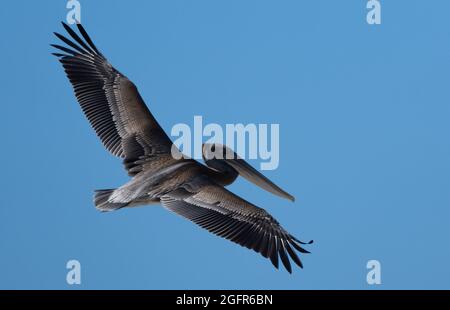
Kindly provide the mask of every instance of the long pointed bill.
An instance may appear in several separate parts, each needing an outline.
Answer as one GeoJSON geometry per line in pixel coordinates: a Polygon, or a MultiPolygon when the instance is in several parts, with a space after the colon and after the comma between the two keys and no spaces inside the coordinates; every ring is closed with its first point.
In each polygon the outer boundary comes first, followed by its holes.
{"type": "Polygon", "coordinates": [[[294,197],[282,189],[254,168],[243,159],[237,158],[239,159],[234,159],[226,160],[225,158],[225,162],[234,168],[239,174],[241,176],[258,186],[280,197],[288,199],[295,202],[295,197],[294,197]]]}

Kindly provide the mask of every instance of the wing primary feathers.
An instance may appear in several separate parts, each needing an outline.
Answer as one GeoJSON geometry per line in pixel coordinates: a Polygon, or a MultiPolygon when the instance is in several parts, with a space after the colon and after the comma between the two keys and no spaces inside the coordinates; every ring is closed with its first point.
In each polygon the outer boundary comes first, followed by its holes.
{"type": "Polygon", "coordinates": [[[86,41],[91,47],[98,55],[103,56],[96,47],[95,45],[88,34],[87,33],[83,26],[79,23],[77,23],[77,27],[83,37],[86,41]]]}
{"type": "Polygon", "coordinates": [[[294,246],[295,249],[300,252],[305,254],[309,254],[310,252],[304,249],[300,246],[293,240],[290,241],[290,242],[292,246],[294,246]]]}
{"type": "Polygon", "coordinates": [[[284,245],[287,251],[294,262],[301,268],[303,268],[303,265],[301,261],[295,252],[291,247],[287,241],[284,245]]]}
{"type": "Polygon", "coordinates": [[[80,53],[83,54],[87,52],[74,43],[60,34],[55,32],[54,31],[55,36],[68,45],[76,50],[80,53]]]}
{"type": "Polygon", "coordinates": [[[256,250],[256,244],[258,240],[259,236],[258,232],[259,228],[258,224],[256,223],[254,224],[253,224],[251,229],[248,234],[248,238],[247,239],[243,241],[243,245],[248,248],[251,249],[256,250]]]}
{"type": "Polygon", "coordinates": [[[270,259],[275,268],[278,269],[279,267],[278,253],[278,249],[277,240],[275,236],[271,234],[269,239],[270,241],[269,246],[269,250],[268,250],[270,257],[270,259]]]}
{"type": "Polygon", "coordinates": [[[270,235],[269,233],[265,231],[264,234],[262,242],[262,246],[260,254],[261,253],[265,258],[269,258],[269,246],[271,241],[270,239],[270,235]]]}
{"type": "Polygon", "coordinates": [[[236,238],[231,241],[233,241],[239,244],[244,247],[251,249],[251,248],[247,242],[249,241],[248,239],[252,236],[253,226],[248,224],[246,226],[238,236],[236,236],[236,238]]]}
{"type": "Polygon", "coordinates": [[[315,241],[311,240],[308,242],[304,242],[299,240],[292,235],[289,235],[289,237],[293,239],[295,241],[300,244],[305,245],[313,244],[314,242],[315,241]]]}
{"type": "Polygon", "coordinates": [[[74,56],[80,55],[79,53],[68,48],[55,44],[49,44],[53,47],[65,52],[74,56]]]}
{"type": "Polygon", "coordinates": [[[265,233],[261,226],[258,234],[259,236],[255,243],[255,248],[253,249],[257,252],[262,254],[263,256],[263,248],[264,242],[263,244],[265,233]]]}
{"type": "Polygon", "coordinates": [[[67,54],[55,53],[50,53],[53,55],[59,58],[67,57],[68,55],[67,54]]]}
{"type": "Polygon", "coordinates": [[[279,242],[278,251],[282,262],[286,269],[289,273],[292,273],[292,268],[289,259],[286,254],[286,250],[285,248],[283,239],[280,239],[279,242]]]}
{"type": "Polygon", "coordinates": [[[242,245],[250,249],[255,249],[256,241],[258,240],[255,240],[259,237],[257,233],[257,232],[259,228],[257,224],[253,224],[250,231],[248,232],[248,236],[246,240],[243,240],[242,245]]]}
{"type": "Polygon", "coordinates": [[[88,52],[95,54],[95,51],[90,48],[76,33],[76,32],[71,29],[66,23],[62,22],[62,24],[65,29],[74,40],[78,43],[88,52]]]}

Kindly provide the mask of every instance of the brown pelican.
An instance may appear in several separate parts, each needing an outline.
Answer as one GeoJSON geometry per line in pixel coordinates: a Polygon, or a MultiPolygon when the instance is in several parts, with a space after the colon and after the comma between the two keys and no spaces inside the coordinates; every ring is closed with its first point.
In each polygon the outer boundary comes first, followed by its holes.
{"type": "Polygon", "coordinates": [[[267,212],[224,188],[234,182],[239,175],[268,191],[276,195],[295,201],[293,197],[265,177],[233,152],[233,156],[209,156],[213,153],[226,154],[231,150],[219,144],[203,144],[203,154],[206,166],[195,160],[187,158],[175,159],[172,152],[173,144],[146,106],[135,85],[128,78],[113,67],[96,47],[82,26],[77,25],[81,37],[67,25],[63,23],[65,29],[72,39],[71,40],[57,33],[54,34],[68,46],[51,45],[60,51],[52,54],[58,57],[73,87],[77,99],[85,115],[106,149],[115,156],[122,158],[126,170],[132,178],[129,182],[116,189],[99,190],[95,191],[94,199],[95,207],[101,211],[111,211],[123,208],[154,204],[160,204],[165,208],[189,220],[213,233],[257,252],[269,259],[277,269],[280,259],[287,270],[291,273],[290,257],[299,267],[303,266],[295,251],[302,253],[310,253],[301,246],[305,244],[290,234],[267,212]]]}

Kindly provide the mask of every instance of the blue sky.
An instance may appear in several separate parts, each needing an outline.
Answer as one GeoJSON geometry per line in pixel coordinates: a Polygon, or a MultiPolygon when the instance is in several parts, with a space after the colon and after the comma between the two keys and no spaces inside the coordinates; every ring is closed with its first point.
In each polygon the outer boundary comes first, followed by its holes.
{"type": "Polygon", "coordinates": [[[280,168],[265,173],[298,198],[294,204],[271,195],[242,180],[230,187],[234,192],[269,211],[293,234],[304,240],[314,239],[310,255],[303,257],[305,270],[296,269],[293,274],[274,270],[269,262],[254,253],[212,235],[183,219],[155,206],[102,214],[92,206],[92,190],[119,186],[128,180],[120,162],[104,150],[83,116],[61,67],[51,55],[50,43],[57,42],[51,32],[63,30],[59,23],[66,15],[65,1],[42,1],[2,1],[0,13],[2,48],[0,84],[2,96],[0,206],[0,288],[89,289],[448,289],[450,250],[448,246],[450,206],[450,121],[450,21],[448,17],[450,2],[442,0],[426,1],[412,0],[382,1],[382,24],[374,27],[366,24],[366,0],[332,1],[325,0],[241,1],[174,0],[154,1],[82,1],[82,22],[98,46],[114,65],[136,83],[153,114],[167,131],[180,122],[192,124],[194,115],[203,115],[205,122],[225,123],[280,123],[280,168]],[[375,287],[366,284],[366,262],[372,259],[380,260],[382,268],[382,285],[375,287]],[[82,285],[70,287],[66,282],[66,261],[78,259],[82,267],[82,285]]]}

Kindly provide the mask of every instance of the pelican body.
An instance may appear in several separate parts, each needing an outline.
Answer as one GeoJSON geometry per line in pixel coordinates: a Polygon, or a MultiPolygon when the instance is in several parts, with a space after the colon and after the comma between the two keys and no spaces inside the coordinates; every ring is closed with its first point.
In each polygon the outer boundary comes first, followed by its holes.
{"type": "Polygon", "coordinates": [[[204,144],[202,149],[205,165],[189,158],[176,159],[173,155],[174,145],[148,109],[134,84],[128,78],[113,67],[96,47],[82,25],[77,24],[79,35],[67,25],[62,23],[71,40],[55,32],[55,34],[66,46],[51,44],[59,51],[53,54],[59,59],[72,86],[82,110],[104,146],[112,155],[122,158],[124,166],[131,178],[127,183],[115,189],[96,190],[94,196],[94,205],[99,210],[105,212],[145,205],[160,204],[165,208],[191,221],[210,232],[253,250],[270,259],[273,265],[278,268],[280,259],[287,270],[292,273],[291,260],[302,268],[302,263],[296,252],[309,253],[301,245],[305,244],[286,231],[269,213],[234,194],[225,188],[241,176],[258,186],[276,195],[294,201],[294,197],[280,188],[225,146],[218,144],[204,144]]]}

